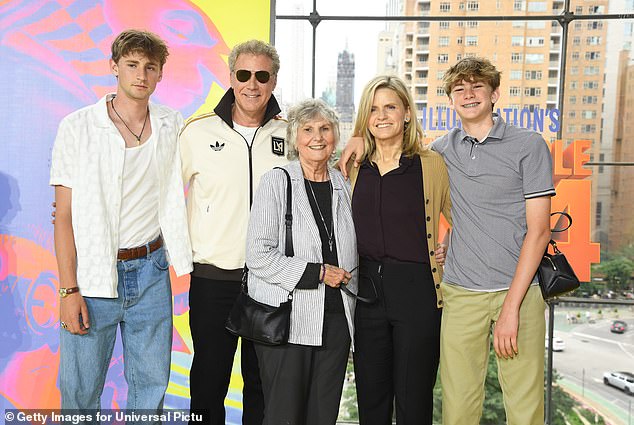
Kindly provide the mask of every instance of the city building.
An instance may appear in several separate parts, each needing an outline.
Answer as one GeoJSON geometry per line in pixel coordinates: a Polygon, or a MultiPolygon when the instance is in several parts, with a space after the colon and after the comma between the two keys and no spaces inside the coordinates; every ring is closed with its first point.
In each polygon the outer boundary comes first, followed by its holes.
{"type": "Polygon", "coordinates": [[[336,99],[335,110],[338,112],[340,120],[340,131],[341,135],[340,142],[342,144],[348,140],[352,133],[355,116],[354,95],[354,89],[355,67],[354,55],[346,49],[338,55],[336,87],[336,99]]]}

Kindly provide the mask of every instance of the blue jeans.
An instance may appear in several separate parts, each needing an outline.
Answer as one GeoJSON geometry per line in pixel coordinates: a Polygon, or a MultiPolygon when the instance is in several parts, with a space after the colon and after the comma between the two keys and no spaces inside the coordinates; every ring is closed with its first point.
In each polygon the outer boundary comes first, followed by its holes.
{"type": "Polygon", "coordinates": [[[90,318],[90,329],[87,335],[74,335],[61,329],[60,368],[60,384],[63,409],[100,409],[100,399],[113,350],[118,326],[120,325],[123,345],[124,371],[128,386],[127,409],[161,409],[169,380],[172,338],[172,301],[168,267],[165,251],[162,247],[143,258],[117,262],[118,276],[118,299],[85,297],[90,318]]]}

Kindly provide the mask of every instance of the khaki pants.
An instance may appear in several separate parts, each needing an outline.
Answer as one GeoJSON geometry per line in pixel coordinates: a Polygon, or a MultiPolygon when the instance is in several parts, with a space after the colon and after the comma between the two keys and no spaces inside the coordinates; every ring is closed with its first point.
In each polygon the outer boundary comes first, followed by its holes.
{"type": "MultiPolygon", "coordinates": [[[[480,421],[484,396],[484,386],[487,370],[491,333],[500,313],[503,302],[508,291],[490,292],[480,292],[470,291],[454,285],[443,283],[444,305],[441,328],[441,344],[440,375],[442,387],[442,413],[444,425],[477,425],[480,421]]],[[[518,334],[518,346],[519,354],[512,359],[497,359],[499,380],[502,390],[508,425],[542,425],[544,421],[544,377],[545,305],[538,286],[533,285],[528,290],[520,309],[520,320],[518,334]]]]}

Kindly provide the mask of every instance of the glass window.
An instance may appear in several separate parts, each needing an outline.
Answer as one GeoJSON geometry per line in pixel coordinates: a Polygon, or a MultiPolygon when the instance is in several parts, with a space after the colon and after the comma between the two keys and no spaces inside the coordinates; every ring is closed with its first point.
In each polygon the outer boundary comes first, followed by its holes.
{"type": "Polygon", "coordinates": [[[599,36],[590,36],[586,38],[586,44],[589,45],[600,45],[601,43],[601,37],[599,36]]]}
{"type": "Polygon", "coordinates": [[[511,97],[520,96],[521,90],[521,88],[516,86],[511,86],[509,89],[509,94],[511,97]]]}
{"type": "Polygon", "coordinates": [[[465,41],[466,39],[466,46],[477,46],[478,44],[478,36],[466,36],[465,41]]]}
{"type": "Polygon", "coordinates": [[[514,0],[513,9],[515,11],[524,11],[526,6],[526,4],[525,0],[514,0]]]}
{"type": "Polygon", "coordinates": [[[450,27],[450,22],[448,21],[440,21],[439,24],[440,29],[449,29],[450,27]]]}
{"type": "Polygon", "coordinates": [[[524,95],[527,96],[533,97],[537,96],[541,96],[541,88],[539,87],[526,87],[524,90],[524,95]]]}
{"type": "Polygon", "coordinates": [[[438,38],[438,45],[441,47],[449,46],[450,38],[449,36],[441,36],[439,37],[438,38]]]}
{"type": "Polygon", "coordinates": [[[479,9],[479,5],[478,1],[467,1],[467,10],[473,12],[477,12],[479,9]]]}
{"type": "Polygon", "coordinates": [[[543,46],[545,41],[544,37],[528,37],[527,40],[526,45],[532,47],[538,47],[543,46]]]}
{"type": "Polygon", "coordinates": [[[512,80],[521,80],[522,78],[522,71],[520,70],[511,70],[509,74],[509,79],[512,80]]]}
{"type": "Polygon", "coordinates": [[[448,63],[449,59],[449,54],[445,53],[442,53],[437,55],[437,63],[441,63],[443,64],[448,63]]]}
{"type": "Polygon", "coordinates": [[[597,111],[595,110],[584,110],[582,113],[583,120],[584,119],[595,119],[597,116],[597,111]]]}
{"type": "Polygon", "coordinates": [[[441,2],[439,8],[440,12],[450,12],[451,10],[451,3],[447,2],[441,2]]]}
{"type": "Polygon", "coordinates": [[[603,27],[603,22],[599,21],[589,21],[587,24],[587,29],[590,30],[601,30],[603,27]]]}
{"type": "Polygon", "coordinates": [[[528,6],[528,11],[531,12],[545,12],[547,9],[547,5],[545,1],[529,1],[528,6]]]}
{"type": "Polygon", "coordinates": [[[540,64],[544,63],[544,54],[526,54],[526,63],[529,64],[540,64]]]}
{"type": "Polygon", "coordinates": [[[526,27],[529,29],[545,29],[546,27],[546,22],[544,21],[530,21],[526,22],[526,27]]]}
{"type": "Polygon", "coordinates": [[[524,37],[522,36],[512,36],[511,41],[511,45],[514,46],[523,46],[524,44],[524,37]]]}
{"type": "Polygon", "coordinates": [[[596,104],[598,99],[598,97],[594,95],[585,95],[587,96],[582,96],[582,103],[585,104],[596,104]]]}
{"type": "Polygon", "coordinates": [[[540,70],[534,70],[530,71],[525,71],[525,79],[530,80],[541,80],[542,78],[542,71],[540,70]]]}

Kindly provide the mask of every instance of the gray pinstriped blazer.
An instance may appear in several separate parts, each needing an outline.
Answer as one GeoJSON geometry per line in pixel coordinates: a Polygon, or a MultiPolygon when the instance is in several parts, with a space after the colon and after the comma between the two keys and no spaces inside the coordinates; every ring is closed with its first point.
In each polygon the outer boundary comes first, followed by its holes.
{"type": "MultiPolygon", "coordinates": [[[[321,244],[318,227],[311,209],[305,187],[303,175],[299,161],[294,161],[284,167],[290,174],[292,187],[293,239],[294,257],[284,256],[285,244],[286,175],[280,170],[271,170],[262,177],[252,206],[247,235],[246,260],[249,271],[248,283],[250,296],[258,301],[275,306],[287,300],[288,295],[298,283],[308,263],[322,263],[321,244]]],[[[289,342],[295,344],[321,346],[324,317],[325,284],[320,284],[317,289],[306,290],[296,289],[293,296],[289,342]]],[[[358,264],[355,230],[352,217],[350,187],[338,170],[328,169],[333,188],[332,209],[339,266],[347,270],[353,270],[358,264]]],[[[350,334],[352,338],[355,300],[341,291],[350,334]]],[[[353,293],[357,293],[358,271],[355,271],[348,287],[353,293]]]]}

